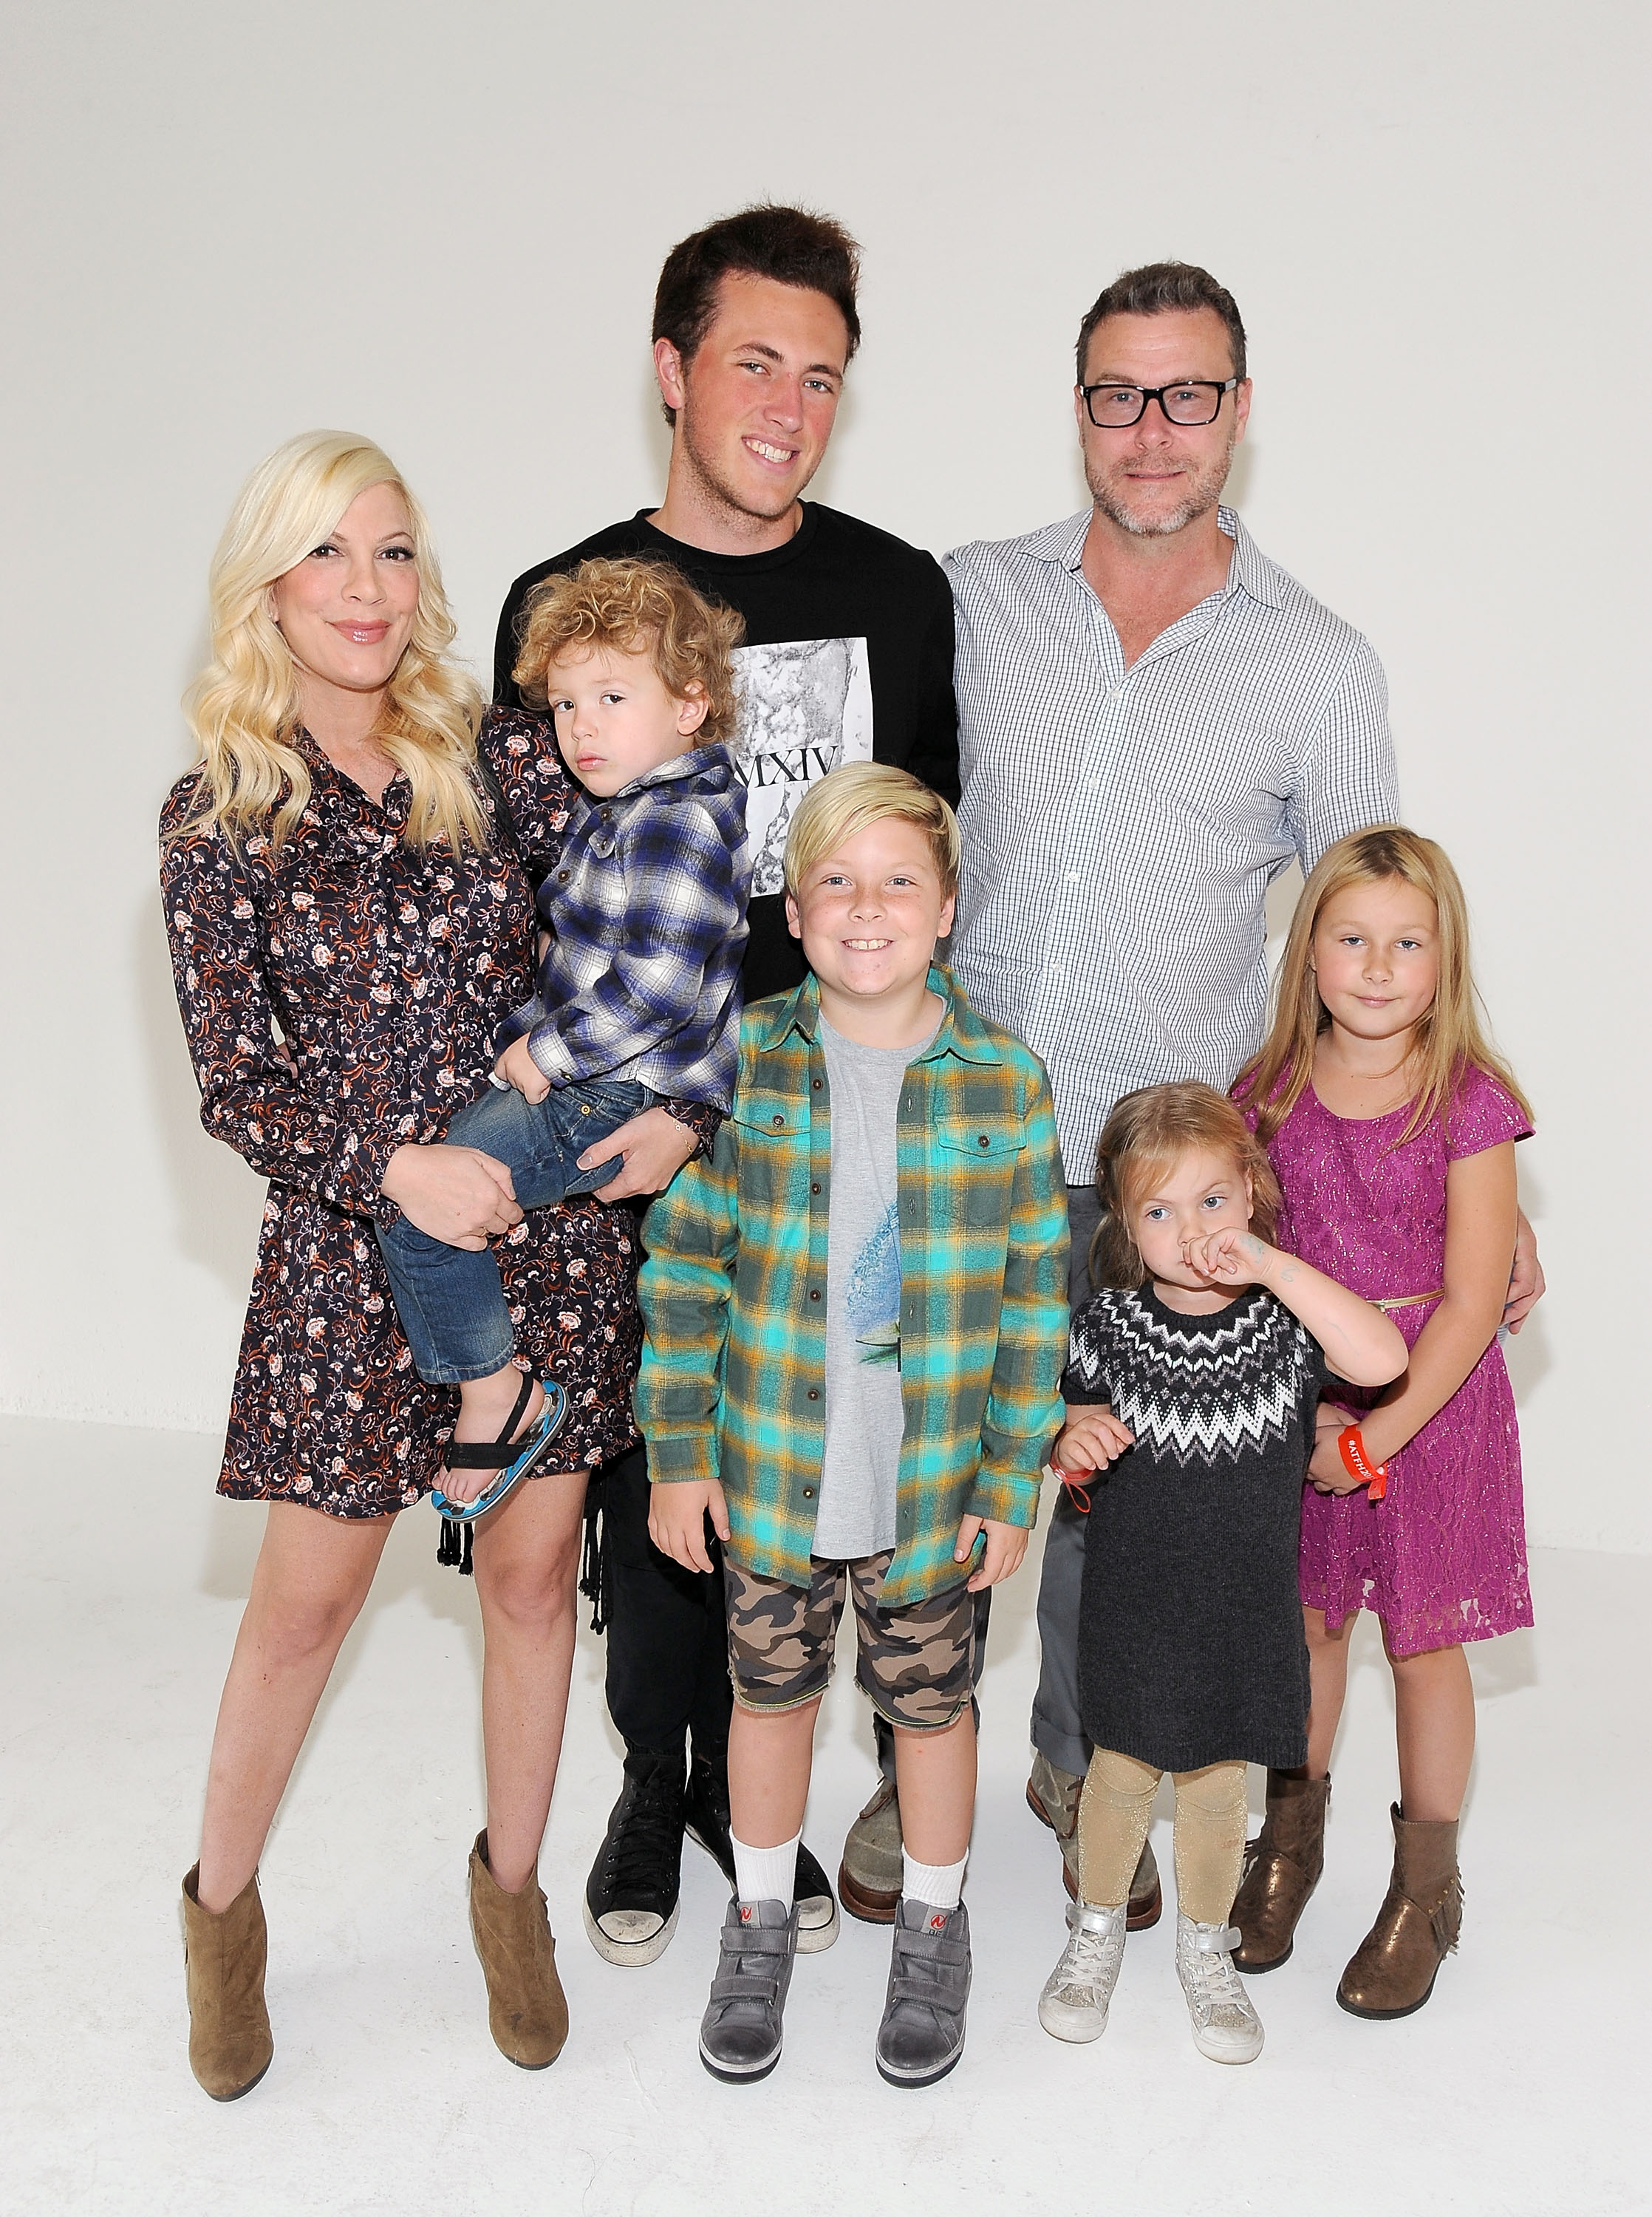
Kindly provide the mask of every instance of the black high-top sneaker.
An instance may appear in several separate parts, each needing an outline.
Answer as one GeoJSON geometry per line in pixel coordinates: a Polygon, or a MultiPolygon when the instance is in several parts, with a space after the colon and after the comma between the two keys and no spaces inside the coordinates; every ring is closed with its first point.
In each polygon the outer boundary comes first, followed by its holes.
{"type": "Polygon", "coordinates": [[[587,1880],[583,1919],[594,1948],[609,1962],[623,1967],[642,1967],[655,1961],[670,1943],[678,1921],[681,1849],[684,1829],[684,1757],[681,1750],[665,1754],[628,1747],[624,1767],[624,1788],[610,1815],[607,1833],[587,1880]]]}
{"type": "MultiPolygon", "coordinates": [[[[691,1759],[685,1806],[687,1835],[713,1857],[733,1891],[737,1885],[730,1825],[726,1767],[696,1753],[691,1759]]],[[[827,1875],[804,1844],[799,1844],[792,1905],[798,1911],[797,1953],[823,1952],[835,1942],[839,1926],[838,1906],[827,1875]]]]}

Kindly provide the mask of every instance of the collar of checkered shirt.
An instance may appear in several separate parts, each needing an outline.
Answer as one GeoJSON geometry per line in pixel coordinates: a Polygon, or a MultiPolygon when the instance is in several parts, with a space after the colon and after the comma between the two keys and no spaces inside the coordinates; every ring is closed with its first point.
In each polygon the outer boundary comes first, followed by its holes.
{"type": "MultiPolygon", "coordinates": [[[[986,1065],[997,1065],[1002,1059],[998,1048],[957,986],[947,969],[932,963],[928,974],[928,989],[946,1002],[946,1013],[933,1040],[915,1059],[928,1062],[950,1054],[962,1060],[986,1065]]],[[[759,1053],[781,1049],[794,1033],[812,1045],[817,1038],[820,1019],[818,983],[811,973],[779,1007],[767,1027],[754,1041],[759,1053]]]]}
{"type": "MultiPolygon", "coordinates": [[[[1233,541],[1234,547],[1226,592],[1242,590],[1251,599],[1275,609],[1283,605],[1285,578],[1276,565],[1262,553],[1233,509],[1219,504],[1217,516],[1219,528],[1233,541]]],[[[1093,511],[1087,510],[1076,516],[1061,520],[1021,542],[1033,559],[1056,564],[1073,573],[1079,571],[1093,511]]]]}

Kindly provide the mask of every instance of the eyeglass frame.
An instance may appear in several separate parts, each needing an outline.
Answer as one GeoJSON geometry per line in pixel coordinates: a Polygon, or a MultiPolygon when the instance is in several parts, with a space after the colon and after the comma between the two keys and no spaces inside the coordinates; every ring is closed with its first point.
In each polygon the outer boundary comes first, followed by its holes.
{"type": "Polygon", "coordinates": [[[1083,403],[1087,419],[1093,429],[1106,429],[1133,428],[1143,419],[1149,402],[1156,401],[1165,423],[1177,429],[1205,428],[1219,417],[1223,398],[1244,381],[1236,376],[1224,381],[1198,379],[1180,380],[1163,388],[1148,388],[1131,384],[1128,380],[1106,380],[1077,388],[1083,403]],[[1196,424],[1179,423],[1169,417],[1163,396],[1168,391],[1188,386],[1197,386],[1216,391],[1218,398],[1211,417],[1196,424]],[[1135,391],[1142,396],[1142,406],[1137,416],[1121,423],[1097,423],[1090,404],[1090,394],[1101,390],[1135,391]]]}

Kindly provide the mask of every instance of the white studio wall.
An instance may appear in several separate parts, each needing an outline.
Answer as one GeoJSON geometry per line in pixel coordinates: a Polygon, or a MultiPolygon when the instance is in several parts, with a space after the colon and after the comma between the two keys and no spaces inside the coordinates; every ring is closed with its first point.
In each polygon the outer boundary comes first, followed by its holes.
{"type": "Polygon", "coordinates": [[[189,755],[176,701],[201,652],[206,562],[240,479],[280,438],[321,423],[367,431],[397,456],[434,516],[468,653],[485,667],[503,588],[525,565],[659,494],[666,451],[649,376],[648,318],[659,260],[678,236],[753,197],[798,198],[839,214],[864,242],[866,343],[817,495],[931,547],[1026,529],[1083,504],[1069,407],[1072,340],[1082,309],[1119,269],[1169,253],[1207,263],[1237,295],[1251,332],[1255,409],[1232,494],[1264,548],[1372,637],[1389,670],[1408,815],[1452,851],[1470,890],[1492,1020],[1538,1108],[1523,1187],[1554,1290],[1510,1358],[1522,1405],[1533,1540],[1576,1547],[1652,1548],[1632,1375],[1645,1331],[1637,1219],[1649,1069],[1636,959],[1647,942],[1644,694],[1631,629],[1645,592],[1643,13],[1624,4],[1214,5],[1154,10],[848,0],[824,15],[707,0],[693,9],[502,4],[262,8],[60,3],[8,12],[4,78],[5,576],[4,1162],[0,1409],[210,1431],[221,1423],[256,1237],[259,1183],[200,1131],[167,967],[153,869],[156,810],[189,755]]]}

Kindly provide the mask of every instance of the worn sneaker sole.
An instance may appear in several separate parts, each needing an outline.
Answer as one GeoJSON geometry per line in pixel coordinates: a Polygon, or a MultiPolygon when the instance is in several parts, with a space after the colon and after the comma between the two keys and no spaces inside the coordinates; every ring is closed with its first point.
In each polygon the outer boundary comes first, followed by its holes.
{"type": "Polygon", "coordinates": [[[1264,2038],[1260,2033],[1254,2044],[1242,2050],[1207,2045],[1196,2029],[1193,2035],[1194,2044],[1199,2053],[1209,2060],[1222,2065],[1244,2065],[1257,2060],[1263,2050],[1264,2038]]]}
{"type": "MultiPolygon", "coordinates": [[[[1151,1893],[1138,1902],[1132,1898],[1129,1905],[1126,1919],[1126,1931],[1132,1932],[1150,1929],[1161,1920],[1163,1905],[1162,1884],[1156,1882],[1151,1893]]],[[[1046,1811],[1029,1784],[1025,1794],[1028,1806],[1044,1826],[1053,1832],[1055,1829],[1046,1811]]],[[[1078,1897],[1076,1880],[1063,1853],[1063,1885],[1069,1898],[1076,1900],[1078,1897]]]]}
{"type": "Polygon", "coordinates": [[[1107,2012],[1090,2010],[1076,2010],[1041,1998],[1038,2008],[1039,2022],[1046,2033],[1063,2041],[1076,2044],[1090,2043],[1100,2038],[1107,2028],[1107,2012]]]}
{"type": "Polygon", "coordinates": [[[839,1933],[840,1923],[837,1904],[829,1895],[800,1897],[797,1901],[798,1924],[796,1946],[798,1954],[822,1953],[832,1947],[839,1933]]]}
{"type": "Polygon", "coordinates": [[[740,2084],[756,2083],[771,2073],[780,2060],[783,2045],[778,2047],[769,2058],[756,2066],[746,2069],[733,2068],[712,2060],[701,2040],[699,2047],[699,2053],[703,2066],[711,2076],[725,2084],[740,2084]]]}
{"type": "Polygon", "coordinates": [[[638,1942],[616,1941],[605,1932],[592,1912],[587,1901],[582,1899],[582,1911],[585,1931],[595,1951],[608,1962],[620,1967],[643,1967],[656,1961],[669,1946],[679,1922],[680,1905],[675,1905],[659,1930],[638,1942]]]}
{"type": "Polygon", "coordinates": [[[960,2038],[959,2043],[944,2062],[920,2072],[904,2072],[886,2064],[884,2058],[874,2051],[876,2066],[880,2076],[890,2085],[902,2090],[922,2088],[937,2083],[951,2072],[961,2059],[964,2050],[964,2040],[960,2038]]]}

